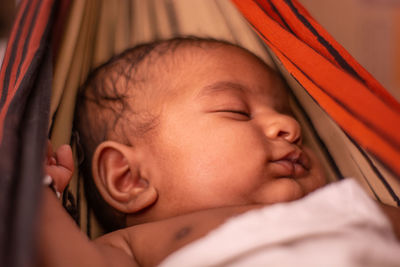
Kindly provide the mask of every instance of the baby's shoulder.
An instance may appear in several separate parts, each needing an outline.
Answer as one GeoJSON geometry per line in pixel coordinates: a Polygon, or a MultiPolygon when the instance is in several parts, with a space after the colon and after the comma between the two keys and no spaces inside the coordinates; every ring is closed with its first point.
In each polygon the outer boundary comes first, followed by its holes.
{"type": "Polygon", "coordinates": [[[120,250],[130,257],[135,258],[131,245],[130,238],[129,228],[124,228],[126,229],[123,229],[108,233],[94,240],[93,239],[94,243],[100,246],[107,246],[115,248],[120,250]]]}
{"type": "Polygon", "coordinates": [[[94,241],[99,248],[112,248],[118,250],[137,262],[141,266],[154,266],[161,262],[164,258],[174,251],[185,245],[174,237],[179,229],[186,229],[181,221],[182,220],[167,219],[128,227],[109,233],[98,238],[94,241]]]}

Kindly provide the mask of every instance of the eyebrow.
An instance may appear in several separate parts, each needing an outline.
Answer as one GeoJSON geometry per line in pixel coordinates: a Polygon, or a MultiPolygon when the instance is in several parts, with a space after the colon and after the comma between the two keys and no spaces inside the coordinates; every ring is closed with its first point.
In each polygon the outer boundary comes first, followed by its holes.
{"type": "Polygon", "coordinates": [[[219,81],[205,86],[201,89],[197,95],[198,98],[205,96],[211,95],[219,92],[228,91],[238,91],[243,93],[244,92],[249,90],[250,89],[241,84],[235,82],[229,81],[219,81]]]}

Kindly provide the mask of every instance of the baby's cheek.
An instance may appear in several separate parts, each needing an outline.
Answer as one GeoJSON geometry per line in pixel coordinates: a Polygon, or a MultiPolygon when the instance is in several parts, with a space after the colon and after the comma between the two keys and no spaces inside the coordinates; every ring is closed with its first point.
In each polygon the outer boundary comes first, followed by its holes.
{"type": "Polygon", "coordinates": [[[305,195],[304,191],[301,185],[296,181],[292,179],[286,178],[282,178],[277,180],[272,181],[260,187],[258,191],[254,195],[253,201],[257,204],[271,204],[285,202],[293,201],[299,199],[305,195]]]}

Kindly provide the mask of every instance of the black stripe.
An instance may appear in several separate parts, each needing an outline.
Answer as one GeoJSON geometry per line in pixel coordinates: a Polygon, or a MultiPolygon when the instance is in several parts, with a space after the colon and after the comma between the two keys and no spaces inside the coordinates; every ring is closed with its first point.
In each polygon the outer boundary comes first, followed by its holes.
{"type": "MultiPolygon", "coordinates": [[[[130,23],[129,24],[129,40],[132,40],[132,35],[134,34],[133,29],[132,23],[134,22],[134,18],[133,20],[134,14],[133,1],[128,1],[127,3],[127,7],[128,11],[126,12],[128,15],[128,19],[130,23]]],[[[97,23],[96,27],[99,28],[98,25],[100,24],[99,19],[96,19],[97,23]]],[[[97,35],[97,31],[96,33],[95,37],[97,35]]],[[[99,16],[100,15],[96,16],[99,17],[99,16]]],[[[101,5],[103,5],[102,3],[101,5]]],[[[93,70],[93,67],[92,68],[93,70]]]]}
{"type": "Polygon", "coordinates": [[[92,237],[92,233],[91,226],[92,222],[90,221],[92,221],[92,217],[90,216],[93,211],[92,210],[91,206],[89,202],[87,202],[86,213],[86,225],[87,229],[86,232],[87,236],[91,239],[92,237]]]}
{"type": "MultiPolygon", "coordinates": [[[[294,33],[290,26],[289,25],[284,18],[276,7],[271,1],[272,0],[268,0],[269,4],[270,4],[274,11],[279,17],[285,25],[289,31],[293,34],[294,33]]],[[[257,1],[256,0],[257,5],[264,11],[265,14],[267,12],[262,8],[263,7],[259,5],[257,1]]]]}
{"type": "MultiPolygon", "coordinates": [[[[32,20],[32,21],[30,24],[30,25],[27,37],[24,42],[23,52],[22,53],[20,62],[24,62],[28,48],[29,43],[32,35],[33,29],[35,27],[36,21],[40,8],[41,4],[43,4],[41,0],[40,3],[36,6],[32,20]]],[[[20,71],[21,68],[23,64],[19,64],[18,67],[16,75],[15,83],[16,83],[19,77],[20,71]]],[[[15,86],[15,84],[13,85],[15,86]]]]}
{"type": "Polygon", "coordinates": [[[173,1],[166,1],[165,7],[166,9],[169,21],[170,21],[171,29],[173,36],[179,36],[181,31],[179,25],[179,23],[177,19],[177,12],[175,11],[173,1]]]}
{"type": "MultiPolygon", "coordinates": [[[[79,178],[77,183],[76,186],[76,200],[74,204],[76,205],[76,218],[74,218],[78,226],[80,227],[81,217],[81,205],[80,207],[81,199],[80,182],[80,178],[79,178]]],[[[78,177],[80,177],[81,176],[79,174],[78,177]]]]}
{"type": "MultiPolygon", "coordinates": [[[[380,198],[375,191],[373,187],[370,183],[368,179],[365,175],[364,173],[358,164],[354,164],[358,167],[357,168],[361,174],[362,176],[364,181],[365,181],[372,192],[377,200],[380,202],[382,202],[380,198]]],[[[356,160],[350,152],[350,154],[351,157],[355,162],[356,160]]],[[[349,138],[348,134],[347,137],[349,138]]]]}
{"type": "Polygon", "coordinates": [[[153,36],[153,40],[154,39],[158,40],[160,37],[160,30],[158,26],[159,24],[156,13],[155,8],[155,4],[153,0],[149,0],[145,3],[149,4],[147,9],[148,13],[148,18],[151,18],[150,23],[151,32],[153,36]]]}
{"type": "Polygon", "coordinates": [[[228,28],[231,35],[232,36],[235,43],[238,44],[240,43],[238,37],[237,39],[237,35],[232,27],[233,26],[229,23],[228,22],[228,17],[224,11],[225,11],[221,6],[220,2],[219,1],[215,1],[215,5],[217,6],[218,11],[219,11],[221,16],[224,18],[225,24],[228,28]]]}
{"type": "Polygon", "coordinates": [[[28,3],[24,10],[18,25],[17,27],[17,31],[12,47],[10,55],[5,73],[5,76],[3,82],[3,89],[1,93],[0,104],[0,110],[2,110],[6,101],[9,87],[10,85],[10,77],[12,69],[15,64],[21,64],[21,62],[14,62],[15,60],[17,50],[18,46],[18,43],[24,41],[20,39],[21,33],[24,28],[23,25],[26,25],[25,20],[27,16],[28,11],[30,10],[30,6],[32,5],[32,1],[28,1],[28,3]]]}
{"type": "MultiPolygon", "coordinates": [[[[399,198],[390,185],[375,165],[370,158],[360,146],[358,143],[349,136],[348,135],[349,140],[356,146],[358,150],[364,157],[368,163],[369,165],[376,175],[381,181],[393,199],[400,208],[400,200],[399,198]]],[[[381,161],[380,161],[383,165],[387,167],[393,174],[395,173],[392,169],[381,161]]]]}
{"type": "Polygon", "coordinates": [[[330,43],[321,36],[318,32],[304,16],[300,14],[298,10],[293,4],[291,0],[284,0],[285,2],[296,16],[303,24],[304,26],[308,28],[313,35],[317,37],[317,39],[328,51],[334,58],[337,63],[350,74],[356,78],[363,83],[366,84],[365,80],[356,72],[340,54],[330,43]]]}

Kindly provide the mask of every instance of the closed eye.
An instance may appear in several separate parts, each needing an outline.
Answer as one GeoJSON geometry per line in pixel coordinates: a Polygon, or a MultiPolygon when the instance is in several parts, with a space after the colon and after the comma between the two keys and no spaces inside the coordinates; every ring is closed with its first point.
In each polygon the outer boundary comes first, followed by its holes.
{"type": "Polygon", "coordinates": [[[251,118],[251,116],[248,112],[239,110],[220,110],[217,112],[230,113],[237,115],[239,115],[245,117],[249,119],[251,118]]]}

